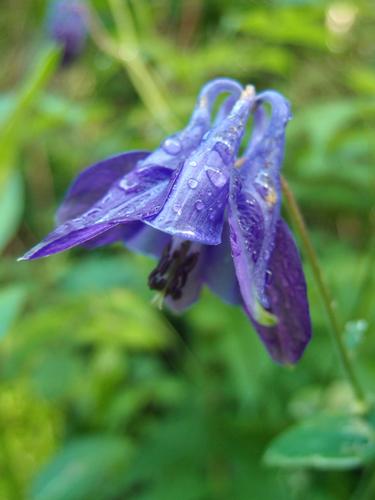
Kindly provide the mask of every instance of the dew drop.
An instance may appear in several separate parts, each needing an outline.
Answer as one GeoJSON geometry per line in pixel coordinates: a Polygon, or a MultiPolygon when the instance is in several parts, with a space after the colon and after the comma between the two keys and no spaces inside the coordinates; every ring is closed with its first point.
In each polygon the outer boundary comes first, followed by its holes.
{"type": "Polygon", "coordinates": [[[182,149],[181,144],[179,140],[175,138],[167,138],[164,142],[162,148],[169,154],[173,155],[177,155],[181,150],[182,149]]]}
{"type": "Polygon", "coordinates": [[[103,204],[104,205],[112,201],[113,197],[113,196],[112,192],[109,192],[105,197],[104,196],[100,202],[100,204],[103,204]]]}
{"type": "Polygon", "coordinates": [[[265,187],[268,187],[272,185],[272,181],[270,175],[266,172],[260,172],[256,177],[256,179],[255,179],[257,183],[265,187]]]}
{"type": "Polygon", "coordinates": [[[271,284],[272,280],[272,271],[268,270],[266,270],[265,277],[265,282],[267,285],[271,284]]]}
{"type": "Polygon", "coordinates": [[[214,186],[218,188],[222,188],[227,182],[228,180],[226,176],[219,170],[210,167],[206,167],[206,173],[209,179],[214,186]]]}
{"type": "Polygon", "coordinates": [[[204,206],[204,204],[201,200],[197,200],[195,204],[195,207],[197,211],[199,211],[203,210],[204,206]]]}
{"type": "Polygon", "coordinates": [[[191,167],[195,167],[197,166],[197,162],[194,160],[193,160],[189,162],[189,166],[191,167]]]}
{"type": "Polygon", "coordinates": [[[218,167],[222,165],[223,163],[222,159],[220,155],[217,151],[213,150],[208,155],[206,160],[206,164],[213,167],[218,167]]]}
{"type": "Polygon", "coordinates": [[[181,215],[182,211],[182,209],[180,205],[179,204],[175,204],[173,207],[173,211],[178,215],[181,215]]]}
{"type": "Polygon", "coordinates": [[[128,192],[133,190],[137,187],[138,183],[135,179],[133,179],[125,177],[119,183],[119,187],[125,191],[128,192]]]}
{"type": "Polygon", "coordinates": [[[188,184],[191,189],[196,189],[198,185],[198,181],[195,179],[191,178],[188,180],[188,184]]]}
{"type": "Polygon", "coordinates": [[[229,145],[223,142],[218,142],[215,146],[216,151],[218,152],[221,158],[224,163],[228,164],[232,161],[233,157],[231,149],[229,145]]]}

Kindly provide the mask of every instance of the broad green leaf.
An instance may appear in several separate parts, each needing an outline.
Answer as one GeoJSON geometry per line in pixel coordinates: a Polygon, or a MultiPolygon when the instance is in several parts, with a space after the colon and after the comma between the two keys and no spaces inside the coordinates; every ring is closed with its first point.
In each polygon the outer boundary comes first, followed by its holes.
{"type": "Polygon", "coordinates": [[[284,467],[309,467],[326,470],[331,469],[348,469],[361,466],[375,458],[375,436],[374,429],[362,418],[351,416],[327,416],[316,417],[295,426],[285,431],[272,442],[265,453],[264,460],[269,465],[284,467]]]}
{"type": "Polygon", "coordinates": [[[37,477],[32,486],[31,500],[85,500],[90,498],[105,499],[120,497],[121,491],[131,454],[131,446],[122,438],[103,435],[97,435],[76,440],[65,445],[37,477]]]}
{"type": "Polygon", "coordinates": [[[261,8],[257,9],[253,9],[246,15],[242,15],[240,19],[240,29],[245,32],[253,36],[257,36],[261,39],[269,40],[274,42],[295,44],[304,47],[309,47],[322,50],[326,50],[325,30],[321,18],[321,12],[317,9],[303,10],[298,7],[291,7],[285,7],[277,8],[273,10],[261,8]],[[302,11],[304,14],[304,22],[302,26],[300,20],[302,11]]]}
{"type": "Polygon", "coordinates": [[[23,189],[23,183],[21,175],[17,172],[12,172],[7,178],[5,182],[0,187],[0,253],[12,237],[16,232],[21,218],[24,200],[23,189]]]}
{"type": "Polygon", "coordinates": [[[20,285],[15,285],[4,288],[0,290],[0,339],[6,334],[13,322],[17,317],[25,301],[26,295],[26,288],[20,285]]]}

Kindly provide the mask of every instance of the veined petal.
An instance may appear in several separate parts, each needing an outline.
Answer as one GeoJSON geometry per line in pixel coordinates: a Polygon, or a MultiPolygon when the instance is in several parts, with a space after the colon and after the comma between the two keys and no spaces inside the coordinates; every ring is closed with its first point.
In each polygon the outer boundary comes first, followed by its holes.
{"type": "Polygon", "coordinates": [[[233,170],[231,180],[231,189],[228,208],[228,217],[232,255],[239,285],[245,308],[260,323],[275,323],[276,319],[265,310],[260,301],[259,289],[262,290],[263,299],[265,282],[261,282],[260,286],[256,279],[256,272],[257,266],[264,267],[264,259],[267,265],[272,249],[268,248],[263,255],[261,252],[266,235],[266,226],[262,209],[257,199],[249,194],[244,188],[238,171],[233,170]]]}
{"type": "Polygon", "coordinates": [[[169,169],[162,167],[151,167],[132,171],[116,182],[105,195],[86,212],[76,218],[69,220],[58,227],[51,233],[38,245],[25,254],[21,259],[30,259],[47,256],[81,244],[113,228],[117,225],[132,221],[143,219],[157,214],[169,193],[173,172],[169,169]]]}
{"type": "Polygon", "coordinates": [[[257,321],[268,323],[271,319],[265,310],[269,305],[265,290],[269,260],[274,246],[276,226],[280,216],[281,193],[280,184],[280,170],[283,162],[285,142],[285,129],[290,116],[289,104],[280,94],[268,90],[257,97],[257,108],[254,121],[254,129],[250,144],[241,162],[243,166],[232,174],[229,220],[232,231],[232,246],[234,255],[239,252],[239,256],[234,258],[241,289],[246,306],[257,321]],[[263,108],[264,101],[270,103],[272,107],[272,115],[268,118],[263,108]],[[241,276],[245,276],[244,282],[241,286],[241,276]]]}
{"type": "Polygon", "coordinates": [[[69,220],[77,217],[87,211],[108,192],[113,184],[135,168],[136,164],[147,157],[150,153],[146,151],[133,151],[119,154],[97,163],[89,167],[79,174],[70,187],[62,203],[57,212],[56,218],[57,224],[61,224],[69,220]]]}
{"type": "Polygon", "coordinates": [[[130,223],[139,225],[137,232],[136,230],[131,236],[124,238],[124,243],[128,249],[141,254],[158,258],[160,257],[164,249],[170,240],[171,236],[156,230],[142,222],[130,223]]]}
{"type": "Polygon", "coordinates": [[[123,224],[119,224],[109,230],[90,240],[82,245],[86,248],[91,249],[110,244],[121,240],[129,250],[144,255],[158,258],[162,255],[163,250],[170,240],[171,236],[156,230],[147,225],[142,222],[137,220],[123,224]]]}
{"type": "Polygon", "coordinates": [[[205,259],[203,269],[204,280],[211,291],[220,297],[226,302],[230,304],[237,305],[242,303],[242,299],[236,274],[231,253],[231,248],[229,238],[229,226],[225,222],[223,230],[222,243],[218,245],[205,246],[205,259]]]}
{"type": "Polygon", "coordinates": [[[98,236],[83,243],[83,246],[88,249],[93,249],[99,247],[104,246],[120,241],[126,241],[135,236],[140,230],[144,225],[144,224],[138,221],[134,221],[123,224],[119,224],[98,236]]]}
{"type": "Polygon", "coordinates": [[[302,355],[311,337],[311,328],[306,285],[300,257],[294,240],[285,222],[281,219],[277,222],[275,244],[269,263],[269,273],[266,288],[266,292],[269,303],[269,311],[277,317],[278,321],[276,325],[268,327],[261,325],[255,321],[250,313],[250,316],[259,335],[273,359],[281,363],[296,363],[302,355]]]}
{"type": "Polygon", "coordinates": [[[243,160],[244,164],[241,170],[242,174],[250,180],[256,179],[259,172],[266,172],[271,177],[278,175],[284,159],[285,139],[285,132],[288,122],[291,118],[290,104],[282,95],[274,91],[266,91],[257,95],[256,102],[256,108],[254,120],[253,134],[243,160]],[[271,114],[268,118],[264,108],[264,104],[271,105],[271,114]]]}
{"type": "Polygon", "coordinates": [[[183,286],[181,296],[173,298],[171,295],[167,295],[164,300],[165,303],[169,309],[178,314],[183,312],[195,303],[199,298],[203,283],[203,269],[205,261],[205,247],[195,243],[193,243],[191,247],[190,253],[198,253],[198,259],[193,269],[188,274],[186,282],[183,286]]]}
{"type": "Polygon", "coordinates": [[[208,133],[199,147],[188,157],[183,166],[179,171],[169,197],[159,214],[154,218],[146,222],[153,227],[172,235],[210,245],[218,245],[221,241],[221,236],[224,220],[224,214],[229,192],[229,180],[245,128],[246,122],[254,100],[254,89],[249,87],[241,95],[229,115],[208,133]]]}

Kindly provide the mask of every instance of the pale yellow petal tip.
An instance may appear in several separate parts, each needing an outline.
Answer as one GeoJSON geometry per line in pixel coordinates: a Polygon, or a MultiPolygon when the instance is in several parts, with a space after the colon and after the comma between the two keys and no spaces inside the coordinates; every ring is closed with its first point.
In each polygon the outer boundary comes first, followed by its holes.
{"type": "Polygon", "coordinates": [[[257,301],[255,309],[255,318],[258,323],[263,326],[271,327],[277,325],[278,321],[277,317],[262,307],[262,305],[257,301]]]}

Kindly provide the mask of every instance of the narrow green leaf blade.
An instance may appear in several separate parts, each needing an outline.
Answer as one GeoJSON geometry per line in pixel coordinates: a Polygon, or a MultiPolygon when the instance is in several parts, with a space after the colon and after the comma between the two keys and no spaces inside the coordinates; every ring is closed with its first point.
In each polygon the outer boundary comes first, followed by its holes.
{"type": "Polygon", "coordinates": [[[0,252],[1,252],[17,230],[21,217],[23,209],[24,197],[22,176],[16,171],[11,173],[0,187],[0,252]]]}

